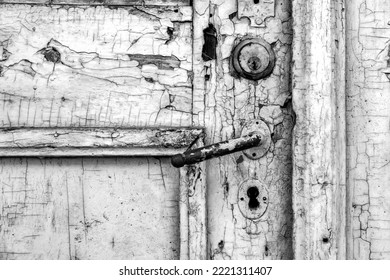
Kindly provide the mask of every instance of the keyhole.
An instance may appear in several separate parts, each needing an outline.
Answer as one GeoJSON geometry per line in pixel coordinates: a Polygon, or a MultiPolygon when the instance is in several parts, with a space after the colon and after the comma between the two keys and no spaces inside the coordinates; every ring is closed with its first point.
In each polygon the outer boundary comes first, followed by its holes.
{"type": "Polygon", "coordinates": [[[254,186],[249,188],[248,187],[247,194],[249,198],[249,202],[248,205],[250,209],[254,209],[258,208],[260,204],[258,200],[257,201],[258,194],[259,196],[259,191],[257,187],[254,186]]]}
{"type": "Polygon", "coordinates": [[[254,71],[258,70],[261,66],[261,62],[260,58],[259,58],[255,56],[254,57],[250,57],[247,62],[249,68],[253,71],[254,71]]]}

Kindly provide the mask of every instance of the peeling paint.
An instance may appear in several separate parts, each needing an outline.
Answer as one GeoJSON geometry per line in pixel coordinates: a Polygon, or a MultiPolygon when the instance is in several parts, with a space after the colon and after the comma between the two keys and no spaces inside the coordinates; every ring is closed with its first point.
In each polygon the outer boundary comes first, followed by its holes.
{"type": "Polygon", "coordinates": [[[211,259],[292,259],[292,253],[291,164],[291,140],[294,121],[292,107],[284,105],[291,99],[291,87],[290,76],[292,32],[291,1],[281,0],[276,2],[275,17],[269,17],[265,22],[265,27],[260,28],[252,26],[247,18],[238,19],[236,1],[206,1],[197,5],[196,0],[194,8],[199,19],[194,30],[194,51],[203,45],[203,30],[213,23],[217,39],[215,60],[203,61],[201,52],[194,55],[194,62],[200,61],[200,65],[194,64],[194,86],[196,80],[195,94],[205,92],[204,99],[194,99],[194,110],[204,114],[200,121],[206,128],[206,143],[214,143],[239,137],[246,124],[251,120],[260,119],[266,123],[272,135],[278,125],[277,133],[280,139],[275,142],[270,141],[270,147],[264,157],[253,161],[240,153],[211,160],[208,164],[207,173],[208,185],[213,187],[209,188],[208,205],[212,205],[208,210],[209,240],[209,253],[211,259]],[[230,70],[230,57],[234,46],[243,39],[249,37],[261,37],[272,45],[277,59],[273,73],[264,80],[253,81],[233,76],[230,70]],[[237,196],[240,184],[247,179],[259,179],[269,188],[269,208],[259,220],[249,220],[244,217],[239,209],[237,196]]]}
{"type": "Polygon", "coordinates": [[[204,61],[208,61],[212,60],[216,58],[216,48],[217,44],[216,31],[215,27],[210,23],[208,27],[203,31],[204,35],[204,44],[202,50],[202,57],[204,61]]]}
{"type": "Polygon", "coordinates": [[[171,8],[150,8],[144,9],[136,7],[110,9],[105,7],[74,7],[73,8],[19,5],[0,5],[0,44],[7,59],[1,59],[0,104],[3,109],[0,113],[0,126],[5,127],[40,126],[44,127],[63,126],[158,126],[190,126],[192,119],[192,52],[191,7],[171,8]],[[46,13],[46,17],[38,17],[38,13],[46,13]],[[67,102],[61,102],[65,95],[67,102]],[[67,18],[66,23],[62,22],[62,18],[67,18]]]}
{"type": "Polygon", "coordinates": [[[351,231],[349,250],[351,259],[390,259],[388,242],[390,238],[389,221],[390,206],[389,208],[390,193],[387,187],[390,179],[389,150],[389,118],[390,104],[389,100],[390,84],[383,70],[389,67],[388,63],[390,31],[388,24],[390,17],[390,7],[389,2],[380,0],[370,1],[359,0],[347,4],[347,62],[348,67],[347,80],[347,89],[348,159],[348,182],[350,194],[350,198],[348,207],[351,211],[350,225],[351,231]]]}
{"type": "Polygon", "coordinates": [[[2,240],[0,244],[0,259],[155,259],[178,259],[178,234],[178,174],[166,159],[146,158],[81,158],[77,159],[61,158],[47,159],[27,158],[2,158],[0,162],[2,179],[0,187],[0,209],[1,223],[0,232],[2,240]],[[148,203],[151,198],[158,203],[148,203]],[[145,168],[149,161],[149,169],[145,168]]]}

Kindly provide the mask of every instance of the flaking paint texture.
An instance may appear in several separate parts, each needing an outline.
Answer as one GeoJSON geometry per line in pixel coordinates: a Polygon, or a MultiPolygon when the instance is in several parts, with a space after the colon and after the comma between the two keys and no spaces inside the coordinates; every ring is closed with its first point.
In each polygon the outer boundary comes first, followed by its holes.
{"type": "Polygon", "coordinates": [[[208,213],[208,253],[210,259],[292,259],[291,162],[291,141],[294,116],[291,106],[291,94],[290,77],[292,32],[291,1],[275,1],[275,16],[266,18],[264,28],[252,27],[248,18],[237,19],[237,1],[194,1],[194,22],[198,23],[194,28],[194,115],[199,111],[200,119],[194,118],[194,124],[203,124],[206,128],[206,145],[225,140],[239,137],[246,123],[255,119],[262,119],[268,126],[272,135],[272,142],[269,152],[259,160],[249,160],[242,152],[207,161],[208,213]],[[271,44],[276,55],[276,63],[273,73],[266,79],[255,81],[240,78],[231,70],[230,55],[235,45],[245,38],[250,36],[261,37],[271,44]],[[240,184],[246,180],[255,178],[263,182],[269,187],[269,204],[267,212],[259,220],[249,220],[244,217],[238,208],[238,192],[240,184]],[[197,50],[202,43],[201,33],[210,23],[215,27],[217,40],[216,59],[204,62],[197,50]],[[206,93],[203,99],[199,98],[201,90],[206,93]]]}
{"type": "Polygon", "coordinates": [[[348,180],[350,195],[348,210],[351,216],[351,225],[349,253],[349,257],[353,259],[390,259],[390,192],[389,188],[390,172],[390,133],[389,122],[390,102],[389,98],[390,88],[390,83],[383,70],[387,68],[390,34],[390,2],[385,0],[365,1],[349,1],[347,8],[347,114],[348,140],[347,144],[348,156],[348,180]]]}

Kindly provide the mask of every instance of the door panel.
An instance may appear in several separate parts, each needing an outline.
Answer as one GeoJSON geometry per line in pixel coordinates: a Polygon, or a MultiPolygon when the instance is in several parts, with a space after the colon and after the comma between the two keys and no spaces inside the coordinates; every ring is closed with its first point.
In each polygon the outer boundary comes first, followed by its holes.
{"type": "Polygon", "coordinates": [[[150,126],[154,125],[175,126],[191,126],[192,90],[191,72],[192,68],[192,52],[191,7],[138,8],[75,7],[69,8],[58,6],[53,7],[18,5],[0,5],[0,40],[3,52],[0,71],[0,107],[0,125],[4,127],[103,126],[150,126]]]}
{"type": "Polygon", "coordinates": [[[0,160],[1,181],[1,197],[0,202],[1,216],[0,259],[178,259],[179,252],[179,171],[171,166],[167,158],[158,158],[144,157],[142,158],[55,158],[47,159],[25,158],[12,158],[0,160]]]}
{"type": "MultiPolygon", "coordinates": [[[[133,5],[110,8],[102,6],[79,7],[89,1],[60,1],[74,6],[43,6],[43,1],[37,1],[37,5],[23,5],[10,0],[11,5],[0,5],[0,148],[2,157],[0,183],[2,190],[0,198],[0,259],[176,259],[186,254],[180,251],[189,237],[194,238],[189,227],[182,230],[179,225],[188,218],[188,213],[178,208],[188,209],[187,204],[179,207],[180,185],[197,181],[179,178],[179,170],[172,167],[166,157],[187,148],[200,136],[201,129],[187,128],[192,125],[192,9],[187,1],[160,1],[151,7],[151,1],[142,1],[143,6],[133,6],[141,1],[109,1],[114,5],[133,5]]],[[[182,200],[188,203],[197,202],[194,198],[182,200]]]]}

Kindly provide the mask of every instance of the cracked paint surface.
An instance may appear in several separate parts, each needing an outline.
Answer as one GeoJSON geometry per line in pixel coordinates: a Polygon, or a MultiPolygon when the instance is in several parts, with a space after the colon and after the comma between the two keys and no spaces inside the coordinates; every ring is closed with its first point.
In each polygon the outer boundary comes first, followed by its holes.
{"type": "Polygon", "coordinates": [[[208,251],[210,259],[292,259],[291,168],[291,138],[294,116],[291,106],[290,72],[292,31],[291,24],[291,2],[286,0],[275,1],[275,17],[266,18],[265,28],[252,27],[247,18],[237,19],[237,1],[194,1],[194,77],[194,114],[198,114],[199,118],[194,117],[194,124],[203,124],[206,128],[206,145],[239,137],[246,123],[254,119],[260,119],[266,122],[271,132],[273,140],[269,152],[259,160],[250,160],[240,152],[206,162],[208,195],[208,251]],[[261,37],[273,46],[276,57],[276,66],[270,77],[256,82],[236,77],[231,68],[229,59],[233,48],[244,38],[249,36],[261,37]],[[267,185],[269,190],[269,203],[267,211],[259,220],[249,220],[244,217],[238,207],[237,194],[241,183],[248,179],[258,179],[267,185]],[[215,27],[217,36],[216,59],[204,62],[201,55],[203,31],[211,24],[215,27]],[[203,99],[200,93],[205,92],[203,99]]]}
{"type": "Polygon", "coordinates": [[[390,2],[384,0],[366,1],[349,1],[347,8],[347,62],[347,107],[348,141],[347,145],[348,153],[348,180],[350,195],[350,199],[348,207],[351,211],[351,237],[349,257],[355,259],[390,259],[390,192],[388,188],[388,183],[390,179],[390,147],[389,142],[390,136],[389,121],[390,103],[389,98],[390,84],[383,70],[388,67],[388,54],[390,38],[390,2]]]}
{"type": "Polygon", "coordinates": [[[0,108],[0,127],[36,126],[41,127],[70,126],[189,126],[192,120],[192,40],[191,7],[161,8],[130,7],[113,9],[102,7],[53,7],[18,5],[0,5],[0,108]]]}
{"type": "Polygon", "coordinates": [[[0,187],[0,259],[177,259],[179,255],[179,226],[179,174],[169,163],[169,159],[144,158],[63,158],[47,159],[26,158],[22,159],[16,158],[0,159],[1,182],[0,187]]]}
{"type": "MultiPolygon", "coordinates": [[[[0,111],[0,125],[4,127],[103,126],[140,126],[153,125],[176,126],[192,125],[206,127],[205,145],[239,137],[248,120],[261,119],[268,125],[272,136],[271,149],[262,159],[253,161],[238,153],[212,160],[189,171],[186,177],[191,185],[188,201],[190,247],[201,247],[190,250],[190,258],[204,258],[205,206],[206,196],[203,192],[207,176],[208,232],[208,257],[214,259],[292,259],[291,152],[292,129],[295,121],[291,103],[291,85],[290,74],[292,33],[291,0],[275,0],[275,16],[267,18],[262,28],[253,27],[247,18],[237,19],[237,1],[197,0],[194,4],[194,18],[189,7],[179,7],[177,12],[166,9],[161,14],[153,8],[119,8],[111,9],[103,7],[73,8],[1,5],[0,10],[5,14],[0,20],[2,55],[0,65],[0,106],[6,110],[0,111]],[[247,36],[261,37],[271,44],[277,58],[275,68],[268,78],[256,82],[238,78],[231,70],[229,59],[233,47],[247,36]],[[245,218],[238,207],[237,194],[241,183],[248,179],[257,179],[268,186],[268,208],[260,219],[250,220],[245,218]],[[215,27],[217,39],[216,57],[206,62],[202,59],[203,31],[211,24],[215,27]]],[[[61,207],[60,221],[50,224],[50,211],[43,210],[45,220],[18,219],[20,228],[31,228],[30,223],[43,224],[44,228],[25,236],[35,236],[47,231],[46,237],[55,242],[65,240],[41,251],[36,249],[43,241],[27,243],[32,247],[23,247],[22,237],[16,238],[6,231],[2,238],[7,238],[4,258],[90,258],[100,256],[90,234],[94,228],[103,227],[113,218],[107,213],[101,213],[99,204],[91,208],[93,214],[72,234],[73,215],[80,215],[82,193],[65,191],[66,180],[72,180],[72,189],[80,182],[86,183],[81,175],[74,179],[80,170],[78,160],[50,160],[46,165],[54,176],[59,176],[68,170],[67,164],[72,164],[74,170],[58,179],[60,186],[55,201],[62,205],[70,202],[72,207],[61,207]],[[50,238],[51,234],[61,233],[61,238],[50,238]],[[19,256],[14,252],[31,253],[19,256]]],[[[174,245],[170,244],[172,252],[157,252],[144,241],[140,247],[145,255],[131,247],[128,251],[135,254],[125,257],[123,252],[112,251],[121,240],[118,236],[104,235],[105,230],[95,230],[95,242],[103,241],[106,254],[103,258],[142,258],[147,254],[152,258],[176,258],[174,245]]],[[[104,185],[105,189],[95,195],[115,197],[116,191],[110,184],[109,176],[120,181],[120,187],[126,182],[146,177],[145,173],[115,175],[117,171],[111,169],[105,180],[99,178],[113,162],[105,164],[102,158],[93,168],[96,186],[104,185]]],[[[19,188],[43,185],[48,174],[35,175],[37,182],[27,181],[30,177],[22,172],[27,164],[14,159],[4,161],[4,168],[9,174],[8,185],[12,180],[12,168],[17,168],[15,177],[22,177],[19,188]]],[[[177,174],[163,162],[156,170],[156,177],[137,183],[170,188],[178,181],[177,174]]],[[[176,206],[161,204],[155,207],[167,207],[168,215],[160,218],[168,223],[163,233],[169,235],[165,241],[171,241],[172,236],[176,238],[176,206]]],[[[126,167],[143,168],[153,159],[123,160],[126,167]]],[[[144,198],[149,193],[135,189],[135,197],[144,198]]],[[[91,194],[85,201],[102,201],[91,194]]],[[[175,204],[173,195],[163,200],[175,204]]],[[[140,224],[137,232],[149,231],[140,224]]],[[[42,167],[36,167],[36,173],[42,172],[42,167]]],[[[31,160],[34,166],[41,163],[31,160]]]]}
{"type": "MultiPolygon", "coordinates": [[[[74,137],[75,127],[83,127],[79,140],[87,141],[97,148],[106,140],[110,147],[119,136],[116,127],[164,126],[191,126],[192,116],[192,11],[190,6],[172,7],[79,7],[19,5],[0,5],[0,128],[21,132],[21,139],[35,139],[27,145],[40,146],[35,141],[43,140],[42,145],[50,145],[48,139],[42,139],[45,128],[56,141],[72,132],[65,145],[76,146],[82,143],[74,137]],[[94,127],[105,135],[94,135],[90,141],[85,133],[94,127]],[[43,134],[35,137],[28,131],[30,127],[42,129],[43,134]],[[57,130],[48,127],[63,127],[57,130]]],[[[0,162],[0,259],[177,259],[179,255],[179,172],[171,166],[168,158],[153,158],[106,157],[102,158],[3,158],[0,162]]],[[[148,145],[161,139],[162,145],[181,145],[183,140],[161,131],[157,131],[143,139],[127,134],[130,139],[124,140],[125,145],[131,142],[148,145]]],[[[10,141],[22,150],[13,134],[10,141]]],[[[3,144],[9,143],[7,139],[3,139],[3,144]]]]}
{"type": "Polygon", "coordinates": [[[346,201],[345,162],[346,153],[345,100],[345,9],[344,0],[330,1],[317,1],[313,0],[301,1],[293,1],[294,30],[293,49],[293,106],[296,113],[296,123],[294,128],[293,145],[293,177],[294,243],[294,259],[345,259],[346,228],[345,205],[346,201]]]}

